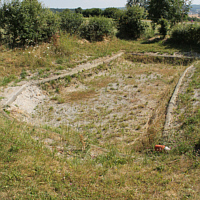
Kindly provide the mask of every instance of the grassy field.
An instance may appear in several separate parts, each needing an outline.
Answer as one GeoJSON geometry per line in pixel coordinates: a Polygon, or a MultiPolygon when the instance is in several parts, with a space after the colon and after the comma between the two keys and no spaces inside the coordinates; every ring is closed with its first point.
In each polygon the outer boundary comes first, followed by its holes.
{"type": "Polygon", "coordinates": [[[139,40],[135,41],[127,41],[114,38],[110,41],[92,43],[72,37],[62,37],[54,44],[44,44],[37,47],[28,47],[24,49],[9,50],[1,46],[0,81],[1,89],[9,84],[15,85],[23,81],[47,77],[53,74],[69,70],[79,64],[123,50],[126,52],[124,56],[108,64],[103,64],[94,69],[80,73],[74,76],[40,85],[40,89],[48,94],[49,99],[44,105],[38,106],[28,122],[22,122],[19,115],[17,119],[7,118],[0,111],[0,199],[162,199],[200,199],[200,162],[199,158],[200,138],[200,109],[199,104],[200,70],[200,64],[195,64],[195,72],[188,79],[188,83],[182,88],[174,114],[177,127],[172,130],[170,143],[168,143],[172,149],[169,153],[159,153],[152,150],[155,144],[163,142],[162,133],[167,103],[181,74],[190,63],[174,62],[170,60],[156,61],[146,57],[142,59],[133,57],[129,52],[152,52],[170,55],[190,51],[195,52],[196,48],[182,47],[174,47],[163,41],[156,42],[139,40]]]}

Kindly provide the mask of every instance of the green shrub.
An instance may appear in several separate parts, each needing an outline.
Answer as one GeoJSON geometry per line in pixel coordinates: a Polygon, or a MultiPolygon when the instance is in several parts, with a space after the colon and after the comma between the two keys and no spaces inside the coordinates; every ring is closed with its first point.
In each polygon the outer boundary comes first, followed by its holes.
{"type": "Polygon", "coordinates": [[[59,25],[59,20],[56,15],[49,10],[42,7],[42,4],[35,0],[30,1],[28,0],[18,1],[20,0],[13,0],[10,2],[5,1],[0,9],[0,30],[2,37],[3,42],[7,43],[13,47],[21,45],[30,44],[34,44],[40,42],[49,40],[53,34],[55,34],[59,25]]]}
{"type": "Polygon", "coordinates": [[[152,24],[149,24],[145,23],[147,24],[144,23],[145,30],[142,36],[144,38],[149,38],[154,37],[155,33],[155,30],[153,26],[152,28],[152,24]]]}
{"type": "Polygon", "coordinates": [[[82,14],[69,12],[63,12],[60,14],[61,18],[61,29],[66,32],[72,34],[70,35],[74,34],[78,34],[80,29],[80,27],[83,21],[83,17],[82,14]]]}
{"type": "Polygon", "coordinates": [[[113,21],[107,18],[103,17],[90,17],[88,21],[87,21],[82,25],[81,32],[81,37],[86,39],[90,41],[102,41],[104,37],[111,36],[114,34],[114,25],[113,21]]]}
{"type": "Polygon", "coordinates": [[[25,79],[27,75],[27,73],[25,69],[23,69],[20,75],[21,79],[25,79]]]}
{"type": "Polygon", "coordinates": [[[190,21],[200,22],[200,18],[194,17],[190,17],[188,16],[187,20],[190,21]]]}
{"type": "Polygon", "coordinates": [[[69,75],[65,77],[65,79],[66,83],[70,83],[72,78],[71,79],[71,75],[70,77],[69,75]]]}
{"type": "Polygon", "coordinates": [[[82,13],[84,17],[90,17],[91,16],[92,17],[97,16],[101,16],[103,12],[102,9],[98,8],[90,8],[92,9],[87,9],[82,11],[82,13]]]}
{"type": "MultiPolygon", "coordinates": [[[[36,44],[37,42],[50,41],[48,40],[52,38],[58,31],[60,26],[60,17],[56,14],[55,14],[51,11],[48,9],[43,9],[42,13],[41,14],[41,18],[44,18],[43,23],[41,23],[41,27],[40,28],[41,31],[38,35],[38,40],[39,41],[35,40],[36,44]]],[[[33,31],[35,35],[36,34],[37,36],[37,33],[34,31],[38,31],[37,29],[33,31]]]]}
{"type": "Polygon", "coordinates": [[[83,10],[81,7],[79,7],[75,9],[75,13],[77,13],[82,14],[83,10]]]}
{"type": "Polygon", "coordinates": [[[191,44],[195,45],[200,44],[200,25],[196,24],[191,24],[187,25],[180,25],[175,27],[172,31],[171,38],[172,42],[180,44],[180,43],[185,44],[191,44]]]}
{"type": "Polygon", "coordinates": [[[163,18],[161,19],[160,19],[158,23],[162,26],[159,28],[159,32],[163,37],[164,39],[167,34],[169,25],[167,20],[163,18]]]}
{"type": "Polygon", "coordinates": [[[113,8],[115,7],[111,8],[107,8],[103,11],[103,15],[108,18],[112,18],[116,19],[117,16],[119,16],[119,14],[121,11],[117,8],[113,8]]]}
{"type": "Polygon", "coordinates": [[[127,10],[123,12],[119,19],[119,24],[118,29],[119,31],[118,36],[123,38],[127,38],[134,39],[138,38],[144,33],[145,27],[144,22],[143,24],[142,20],[146,14],[144,8],[142,8],[138,6],[134,6],[127,9],[127,10]]]}

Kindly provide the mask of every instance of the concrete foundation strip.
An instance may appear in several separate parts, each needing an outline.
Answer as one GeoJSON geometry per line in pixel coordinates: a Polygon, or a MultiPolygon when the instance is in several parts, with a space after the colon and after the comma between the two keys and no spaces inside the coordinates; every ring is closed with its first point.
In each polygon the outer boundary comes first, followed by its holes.
{"type": "Polygon", "coordinates": [[[160,55],[155,53],[151,54],[147,53],[131,53],[131,55],[136,56],[141,56],[156,57],[171,58],[179,58],[190,59],[194,59],[198,57],[194,55],[195,56],[190,56],[176,55],[160,55]]]}
{"type": "Polygon", "coordinates": [[[8,99],[8,101],[4,103],[4,107],[11,104],[12,103],[16,100],[17,96],[18,96],[25,90],[27,86],[31,85],[31,83],[28,83],[20,87],[20,89],[16,91],[16,92],[12,97],[8,99]]]}
{"type": "Polygon", "coordinates": [[[83,71],[84,70],[88,70],[96,67],[102,64],[111,62],[111,61],[116,59],[124,54],[124,52],[122,52],[115,54],[116,55],[109,57],[111,58],[105,58],[100,60],[100,59],[95,60],[90,63],[83,64],[78,66],[73,70],[70,72],[69,72],[59,75],[49,78],[44,79],[36,82],[36,84],[39,84],[47,82],[54,80],[56,80],[60,78],[63,78],[67,76],[71,76],[78,73],[83,71]]]}
{"type": "Polygon", "coordinates": [[[188,72],[190,70],[195,67],[193,66],[195,65],[192,65],[186,69],[180,78],[176,86],[169,103],[167,108],[166,117],[163,133],[163,137],[164,139],[167,138],[168,134],[168,132],[171,128],[172,113],[174,109],[180,88],[182,84],[183,80],[185,76],[188,72]]]}
{"type": "Polygon", "coordinates": [[[3,107],[5,107],[13,103],[16,99],[26,88],[27,87],[31,85],[35,85],[44,83],[48,82],[52,80],[56,80],[60,78],[63,78],[67,76],[71,76],[78,73],[83,71],[84,70],[88,70],[96,67],[102,64],[111,62],[111,61],[116,59],[124,54],[124,52],[120,52],[116,54],[108,58],[109,57],[100,58],[102,59],[97,59],[93,61],[90,63],[83,64],[78,66],[70,72],[65,73],[60,75],[54,76],[50,78],[47,78],[42,80],[36,81],[32,81],[20,87],[20,89],[16,91],[16,92],[12,97],[8,99],[8,101],[4,103],[3,107]]]}

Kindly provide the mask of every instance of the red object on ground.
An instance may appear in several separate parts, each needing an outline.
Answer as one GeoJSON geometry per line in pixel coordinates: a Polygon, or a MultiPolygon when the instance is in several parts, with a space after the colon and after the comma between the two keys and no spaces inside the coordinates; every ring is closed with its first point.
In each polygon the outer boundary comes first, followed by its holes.
{"type": "Polygon", "coordinates": [[[159,151],[160,152],[164,150],[165,146],[166,145],[155,145],[155,151],[159,151]]]}

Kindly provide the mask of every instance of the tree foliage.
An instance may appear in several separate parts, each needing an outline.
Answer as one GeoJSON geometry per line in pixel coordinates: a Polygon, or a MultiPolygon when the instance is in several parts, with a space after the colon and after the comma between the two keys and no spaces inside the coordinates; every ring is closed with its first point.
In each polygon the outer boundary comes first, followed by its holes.
{"type": "Polygon", "coordinates": [[[82,13],[83,11],[81,7],[79,7],[75,9],[75,13],[83,14],[82,13]]]}
{"type": "Polygon", "coordinates": [[[102,15],[106,17],[115,19],[119,18],[120,14],[121,16],[122,10],[118,9],[119,8],[109,7],[111,8],[107,8],[104,10],[102,15]]]}
{"type": "Polygon", "coordinates": [[[148,7],[149,17],[154,23],[156,23],[162,18],[166,19],[172,23],[170,24],[174,24],[181,21],[182,20],[186,17],[189,11],[190,7],[190,0],[151,0],[149,3],[148,7]]]}
{"type": "Polygon", "coordinates": [[[47,9],[43,8],[42,4],[35,0],[29,1],[31,0],[25,0],[21,1],[17,0],[13,0],[10,2],[4,2],[0,9],[0,29],[3,41],[9,44],[13,47],[18,45],[33,44],[43,41],[46,41],[56,32],[59,25],[59,20],[57,16],[47,9]]]}
{"type": "Polygon", "coordinates": [[[160,19],[158,23],[160,24],[159,32],[163,37],[164,39],[165,37],[166,36],[168,31],[168,25],[169,27],[168,22],[167,20],[162,18],[163,19],[160,19]]]}
{"type": "Polygon", "coordinates": [[[105,37],[112,36],[114,33],[114,26],[113,21],[107,18],[103,17],[90,17],[88,21],[85,22],[82,26],[81,37],[82,37],[90,41],[102,41],[105,37]]]}
{"type": "Polygon", "coordinates": [[[80,27],[83,21],[83,17],[82,14],[76,13],[70,12],[72,11],[67,12],[63,11],[65,12],[60,13],[61,19],[61,26],[60,24],[61,30],[68,32],[66,33],[74,34],[78,34],[79,32],[80,27]]]}
{"type": "Polygon", "coordinates": [[[82,10],[84,11],[82,13],[84,17],[90,17],[91,16],[92,17],[97,16],[101,16],[103,12],[102,9],[98,8],[93,8],[91,9],[82,10]]]}
{"type": "Polygon", "coordinates": [[[119,27],[118,25],[119,34],[117,34],[121,37],[130,38],[134,39],[139,38],[144,31],[145,30],[145,26],[142,20],[146,15],[145,9],[137,5],[132,7],[131,7],[124,11],[119,20],[119,27]]]}

